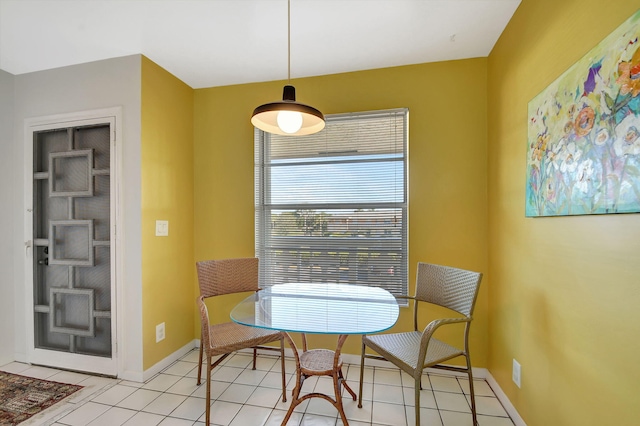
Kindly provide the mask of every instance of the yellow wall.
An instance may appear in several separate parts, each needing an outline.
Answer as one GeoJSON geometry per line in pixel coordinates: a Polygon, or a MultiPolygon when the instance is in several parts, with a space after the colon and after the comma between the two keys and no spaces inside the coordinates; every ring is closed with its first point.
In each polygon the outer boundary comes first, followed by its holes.
{"type": "Polygon", "coordinates": [[[194,93],[191,88],[146,58],[142,57],[141,143],[142,217],[142,250],[143,368],[147,369],[187,344],[194,339],[194,315],[196,291],[194,286],[195,272],[193,261],[194,232],[193,211],[193,99],[194,93]],[[169,237],[155,237],[155,220],[169,220],[169,237]],[[155,343],[155,326],[165,321],[166,339],[155,343]]]}
{"type": "MultiPolygon", "coordinates": [[[[487,189],[486,58],[382,69],[293,80],[300,102],[311,104],[326,114],[409,107],[409,218],[410,283],[412,292],[417,261],[431,262],[471,269],[485,273],[472,330],[473,365],[487,366],[487,298],[489,283],[487,249],[487,189]]],[[[281,99],[283,82],[270,82],[195,90],[195,260],[254,255],[254,161],[253,128],[249,121],[253,109],[260,104],[281,99]]],[[[233,299],[217,309],[209,309],[212,321],[228,321],[229,309],[237,299],[233,299]]],[[[354,336],[346,342],[344,353],[360,354],[360,340],[354,336]]],[[[408,309],[403,309],[398,327],[404,329],[411,326],[408,309]]],[[[335,338],[315,337],[311,344],[335,346],[335,338]]],[[[199,324],[194,334],[199,335],[199,324]]]]}
{"type": "Polygon", "coordinates": [[[529,426],[595,425],[636,425],[640,420],[640,370],[637,357],[640,352],[640,261],[640,216],[636,214],[548,218],[524,218],[527,105],[529,101],[636,11],[640,5],[637,0],[524,0],[488,59],[489,197],[489,226],[491,287],[489,293],[489,369],[529,426]],[[511,381],[512,357],[522,364],[522,388],[518,389],[511,381]]]}

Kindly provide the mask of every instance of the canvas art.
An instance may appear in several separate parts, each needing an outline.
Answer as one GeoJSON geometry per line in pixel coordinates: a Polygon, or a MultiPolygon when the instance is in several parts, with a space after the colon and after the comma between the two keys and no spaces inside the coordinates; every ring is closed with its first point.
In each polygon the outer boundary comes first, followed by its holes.
{"type": "Polygon", "coordinates": [[[528,134],[526,196],[526,217],[640,212],[640,11],[638,11],[531,101],[528,106],[528,134]]]}

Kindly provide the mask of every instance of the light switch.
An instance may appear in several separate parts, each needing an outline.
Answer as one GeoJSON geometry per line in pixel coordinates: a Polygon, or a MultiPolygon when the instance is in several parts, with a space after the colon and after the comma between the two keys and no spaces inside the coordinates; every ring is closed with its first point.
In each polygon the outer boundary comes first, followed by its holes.
{"type": "Polygon", "coordinates": [[[169,225],[168,221],[164,220],[156,220],[156,231],[155,235],[158,236],[168,236],[169,232],[169,225]]]}

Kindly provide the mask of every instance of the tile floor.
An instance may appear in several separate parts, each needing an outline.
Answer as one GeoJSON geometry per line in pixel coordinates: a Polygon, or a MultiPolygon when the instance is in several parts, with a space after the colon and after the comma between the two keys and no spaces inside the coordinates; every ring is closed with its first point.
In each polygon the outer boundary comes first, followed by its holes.
{"type": "MultiPolygon", "coordinates": [[[[139,383],[93,376],[18,363],[7,364],[0,369],[18,374],[62,382],[79,384],[86,387],[64,401],[25,422],[20,426],[50,425],[64,426],[115,426],[119,425],[204,426],[205,396],[205,384],[196,387],[198,351],[194,350],[145,383],[139,383]]],[[[227,359],[212,372],[212,425],[251,426],[280,425],[290,403],[281,402],[280,362],[275,355],[259,355],[257,370],[251,370],[249,353],[237,353],[227,359]]],[[[412,426],[415,422],[414,416],[412,379],[395,368],[366,367],[362,409],[357,408],[357,403],[349,398],[343,399],[349,424],[353,426],[371,425],[412,426]]],[[[424,376],[421,403],[421,424],[432,426],[472,426],[468,396],[468,380],[459,377],[429,373],[424,376]]],[[[510,426],[514,424],[485,380],[474,380],[480,426],[510,426]]],[[[318,397],[301,403],[289,420],[288,425],[323,425],[339,426],[343,424],[333,406],[318,397]]],[[[333,394],[331,378],[307,379],[303,387],[304,392],[316,391],[333,394]]],[[[357,392],[360,365],[345,364],[343,370],[351,387],[357,392]]],[[[286,366],[289,396],[295,381],[293,360],[287,359],[286,366]]]]}

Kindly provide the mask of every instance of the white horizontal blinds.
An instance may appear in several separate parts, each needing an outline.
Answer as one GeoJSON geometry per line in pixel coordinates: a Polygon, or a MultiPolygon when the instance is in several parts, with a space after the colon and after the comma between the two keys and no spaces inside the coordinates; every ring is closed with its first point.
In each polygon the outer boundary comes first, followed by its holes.
{"type": "Polygon", "coordinates": [[[317,134],[297,137],[274,135],[256,131],[256,252],[261,261],[261,286],[289,282],[342,282],[383,287],[398,295],[407,293],[407,205],[406,164],[408,111],[404,109],[328,116],[325,129],[317,134]]]}

